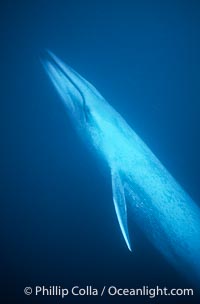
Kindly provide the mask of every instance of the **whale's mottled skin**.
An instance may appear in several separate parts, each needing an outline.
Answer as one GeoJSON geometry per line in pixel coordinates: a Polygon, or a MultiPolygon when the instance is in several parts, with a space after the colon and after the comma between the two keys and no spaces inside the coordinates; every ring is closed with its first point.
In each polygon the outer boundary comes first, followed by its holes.
{"type": "Polygon", "coordinates": [[[199,282],[200,276],[200,212],[199,208],[175,180],[151,151],[120,115],[111,107],[93,86],[76,72],[66,65],[50,52],[46,52],[46,54],[43,58],[43,64],[49,76],[56,88],[63,101],[75,127],[82,136],[103,158],[107,163],[110,169],[112,183],[114,204],[121,230],[128,248],[132,251],[132,246],[130,238],[127,217],[127,210],[131,217],[138,224],[149,239],[176,268],[184,272],[199,282]]]}

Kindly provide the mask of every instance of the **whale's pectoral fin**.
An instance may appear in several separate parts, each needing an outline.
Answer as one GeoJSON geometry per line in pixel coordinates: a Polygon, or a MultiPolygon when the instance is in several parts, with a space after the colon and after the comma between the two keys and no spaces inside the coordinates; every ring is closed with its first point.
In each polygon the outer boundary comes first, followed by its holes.
{"type": "Polygon", "coordinates": [[[121,180],[120,176],[118,172],[112,172],[112,182],[113,196],[114,204],[118,220],[122,233],[126,243],[129,250],[132,251],[129,235],[128,228],[127,213],[127,209],[126,200],[124,192],[124,187],[121,180]]]}

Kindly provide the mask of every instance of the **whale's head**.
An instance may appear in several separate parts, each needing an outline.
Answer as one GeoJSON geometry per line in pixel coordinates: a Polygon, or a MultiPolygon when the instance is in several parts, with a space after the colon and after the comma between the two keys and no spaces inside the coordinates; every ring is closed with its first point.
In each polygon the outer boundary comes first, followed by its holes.
{"type": "Polygon", "coordinates": [[[66,109],[76,129],[85,136],[89,136],[91,143],[101,152],[106,155],[106,159],[119,158],[123,147],[127,150],[128,149],[127,144],[131,135],[129,132],[124,133],[124,129],[127,129],[125,122],[122,118],[106,101],[93,85],[86,80],[70,67],[65,64],[50,51],[46,51],[42,58],[42,62],[49,76],[63,101],[66,109]]]}

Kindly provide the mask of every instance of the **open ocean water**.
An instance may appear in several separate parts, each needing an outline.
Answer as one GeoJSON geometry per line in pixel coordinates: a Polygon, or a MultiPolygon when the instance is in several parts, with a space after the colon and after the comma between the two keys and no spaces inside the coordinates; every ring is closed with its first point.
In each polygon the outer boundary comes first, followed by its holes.
{"type": "Polygon", "coordinates": [[[199,206],[200,204],[199,172],[200,168],[200,92],[199,88],[200,76],[200,1],[105,1],[76,0],[56,1],[10,1],[0,2],[1,50],[0,64],[1,70],[0,112],[1,140],[0,174],[0,234],[1,238],[0,257],[1,288],[0,303],[121,303],[196,304],[200,303],[200,290],[174,269],[148,241],[139,229],[135,227],[133,243],[134,252],[130,253],[127,249],[119,228],[113,205],[110,173],[104,164],[90,152],[77,135],[56,92],[45,73],[40,61],[40,55],[46,47],[51,50],[93,84],[106,99],[126,120],[199,206]],[[100,288],[104,286],[116,286],[120,288],[160,287],[177,288],[194,288],[194,297],[160,297],[151,299],[147,297],[113,296],[109,297],[79,296],[69,296],[62,299],[58,296],[25,296],[24,287],[43,286],[58,286],[69,288],[73,286],[100,288]]]}

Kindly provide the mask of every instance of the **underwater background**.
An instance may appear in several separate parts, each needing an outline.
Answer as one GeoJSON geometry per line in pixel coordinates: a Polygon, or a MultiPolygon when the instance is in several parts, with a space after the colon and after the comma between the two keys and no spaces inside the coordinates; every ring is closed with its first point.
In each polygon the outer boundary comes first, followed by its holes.
{"type": "Polygon", "coordinates": [[[40,56],[44,49],[48,48],[93,84],[106,99],[124,118],[195,201],[200,204],[199,172],[200,166],[200,92],[199,88],[200,72],[200,1],[105,1],[75,1],[1,1],[0,8],[1,42],[1,75],[0,121],[1,139],[0,175],[0,234],[1,238],[0,257],[1,288],[0,302],[5,303],[85,303],[161,303],[191,304],[200,302],[200,295],[197,289],[170,265],[150,243],[138,228],[134,226],[133,253],[128,252],[119,227],[113,205],[110,173],[103,163],[90,152],[77,135],[68,118],[58,95],[45,73],[40,61],[40,56]],[[178,288],[194,288],[195,295],[191,297],[164,297],[152,299],[145,297],[78,297],[69,298],[24,296],[24,287],[36,285],[71,287],[75,285],[84,286],[91,285],[95,288],[112,285],[124,288],[140,288],[140,286],[178,288]]]}

